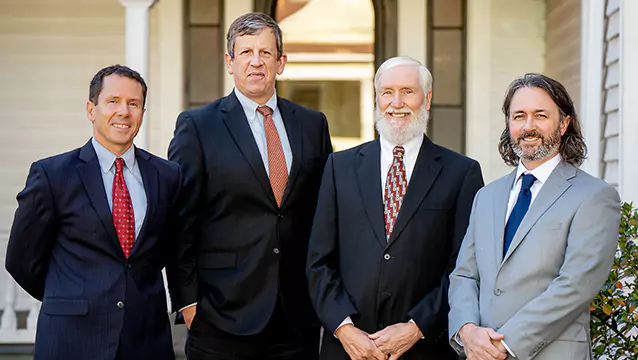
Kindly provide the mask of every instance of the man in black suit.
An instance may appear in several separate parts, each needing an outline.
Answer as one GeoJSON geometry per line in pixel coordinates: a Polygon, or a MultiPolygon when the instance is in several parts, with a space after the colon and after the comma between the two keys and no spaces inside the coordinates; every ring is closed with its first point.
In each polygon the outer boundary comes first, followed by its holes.
{"type": "Polygon", "coordinates": [[[176,216],[172,211],[180,188],[180,171],[178,166],[133,146],[133,140],[142,124],[147,86],[138,73],[124,66],[116,65],[99,70],[91,82],[86,112],[93,125],[93,138],[82,147],[63,154],[37,161],[31,167],[24,190],[18,194],[18,204],[7,249],[6,268],[18,283],[31,295],[42,302],[35,344],[35,359],[174,359],[164,285],[161,270],[174,252],[175,237],[171,235],[171,224],[176,216]]]}
{"type": "Polygon", "coordinates": [[[184,170],[185,198],[181,213],[181,243],[177,263],[168,269],[169,287],[175,310],[180,311],[189,329],[187,353],[189,359],[290,359],[309,360],[318,358],[319,324],[310,302],[305,274],[305,259],[323,168],[332,148],[326,119],[323,114],[277,97],[275,89],[275,76],[284,70],[287,58],[282,49],[281,30],[272,18],[260,13],[248,13],[234,21],[228,30],[226,62],[228,72],[233,76],[235,88],[229,95],[200,108],[185,111],[178,117],[175,133],[168,152],[170,159],[179,163],[184,170]]]}
{"type": "Polygon", "coordinates": [[[381,65],[375,76],[376,102],[376,125],[380,138],[330,156],[324,173],[310,242],[307,269],[313,304],[325,328],[320,359],[388,359],[457,359],[456,353],[449,347],[446,334],[448,277],[454,267],[457,254],[467,226],[473,197],[483,183],[480,167],[476,161],[434,144],[426,135],[432,83],[430,72],[417,61],[406,57],[391,58],[381,65]]]}

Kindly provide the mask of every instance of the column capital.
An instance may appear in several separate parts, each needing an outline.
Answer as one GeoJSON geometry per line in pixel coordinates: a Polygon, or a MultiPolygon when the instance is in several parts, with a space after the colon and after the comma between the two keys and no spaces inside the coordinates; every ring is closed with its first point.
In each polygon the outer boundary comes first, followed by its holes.
{"type": "Polygon", "coordinates": [[[151,8],[158,0],[118,0],[120,4],[124,6],[125,7],[142,7],[151,8]]]}

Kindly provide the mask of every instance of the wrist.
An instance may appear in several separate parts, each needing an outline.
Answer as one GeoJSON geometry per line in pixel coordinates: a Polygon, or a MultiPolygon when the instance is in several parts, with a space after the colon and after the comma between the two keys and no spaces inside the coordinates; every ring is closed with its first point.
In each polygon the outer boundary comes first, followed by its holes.
{"type": "Polygon", "coordinates": [[[458,333],[459,337],[463,338],[466,333],[476,328],[477,326],[476,324],[472,323],[466,323],[459,329],[458,333]]]}
{"type": "Polygon", "coordinates": [[[354,325],[350,323],[347,323],[342,325],[334,332],[335,337],[340,338],[344,331],[347,332],[349,328],[354,328],[354,325]]]}

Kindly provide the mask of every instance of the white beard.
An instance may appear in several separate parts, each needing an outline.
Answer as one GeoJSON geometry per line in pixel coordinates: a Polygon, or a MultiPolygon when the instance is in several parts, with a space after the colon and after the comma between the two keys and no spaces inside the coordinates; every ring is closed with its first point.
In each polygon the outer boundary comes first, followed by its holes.
{"type": "Polygon", "coordinates": [[[375,126],[380,135],[392,143],[398,145],[402,145],[406,143],[417,136],[427,133],[427,129],[429,118],[429,112],[424,103],[419,109],[417,113],[412,112],[407,119],[386,120],[386,113],[392,110],[399,112],[409,112],[410,110],[405,107],[401,109],[393,109],[390,105],[383,114],[378,107],[375,107],[375,126]],[[392,124],[396,122],[401,125],[392,124]]]}

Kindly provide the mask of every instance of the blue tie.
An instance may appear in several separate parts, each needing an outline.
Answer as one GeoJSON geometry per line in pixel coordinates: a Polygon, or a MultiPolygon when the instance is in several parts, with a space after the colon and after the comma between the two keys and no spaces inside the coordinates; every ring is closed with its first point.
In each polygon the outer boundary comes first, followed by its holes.
{"type": "Polygon", "coordinates": [[[503,257],[507,252],[509,247],[518,228],[529,208],[531,201],[531,193],[530,189],[535,181],[537,179],[531,174],[524,174],[522,180],[522,185],[515,205],[506,224],[504,238],[504,244],[503,257]]]}

